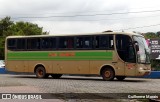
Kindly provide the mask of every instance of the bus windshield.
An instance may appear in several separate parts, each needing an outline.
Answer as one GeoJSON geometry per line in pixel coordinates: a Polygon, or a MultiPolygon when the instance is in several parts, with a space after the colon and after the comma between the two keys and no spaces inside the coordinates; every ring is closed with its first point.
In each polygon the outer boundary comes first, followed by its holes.
{"type": "Polygon", "coordinates": [[[134,41],[136,41],[137,42],[139,47],[139,51],[137,51],[137,59],[138,63],[150,63],[149,53],[149,49],[147,44],[145,38],[141,36],[133,36],[134,41]]]}

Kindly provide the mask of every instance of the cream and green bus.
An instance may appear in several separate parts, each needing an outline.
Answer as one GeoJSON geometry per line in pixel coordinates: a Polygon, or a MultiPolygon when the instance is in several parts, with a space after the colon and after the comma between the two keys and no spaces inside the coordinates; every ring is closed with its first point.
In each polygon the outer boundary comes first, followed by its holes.
{"type": "Polygon", "coordinates": [[[5,56],[6,70],[14,72],[28,72],[35,73],[36,77],[41,78],[47,78],[50,74],[54,78],[60,78],[63,74],[94,75],[98,75],[102,76],[103,80],[113,80],[115,77],[119,80],[124,80],[128,76],[141,76],[148,75],[151,71],[150,61],[149,54],[149,50],[144,37],[142,35],[134,33],[118,32],[103,32],[101,33],[84,34],[64,35],[47,35],[25,36],[10,36],[6,38],[5,51],[5,56]]]}

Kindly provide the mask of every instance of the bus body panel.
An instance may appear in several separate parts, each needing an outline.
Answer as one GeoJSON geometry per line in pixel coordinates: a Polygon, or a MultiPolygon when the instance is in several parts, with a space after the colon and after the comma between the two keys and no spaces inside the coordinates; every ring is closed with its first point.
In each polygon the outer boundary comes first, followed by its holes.
{"type": "Polygon", "coordinates": [[[52,73],[59,74],[89,74],[89,61],[52,61],[53,64],[51,65],[53,65],[52,70],[53,70],[52,73]]]}
{"type": "Polygon", "coordinates": [[[151,70],[151,64],[137,64],[136,76],[142,76],[150,74],[151,70]]]}
{"type": "Polygon", "coordinates": [[[28,67],[28,61],[16,61],[12,60],[14,61],[7,61],[6,63],[6,67],[8,71],[19,72],[29,72],[28,67]]]}
{"type": "MultiPolygon", "coordinates": [[[[126,62],[120,57],[118,51],[117,53],[116,40],[115,42],[116,37],[115,36],[119,34],[124,35],[122,34],[132,37],[132,35],[136,35],[140,36],[141,35],[119,32],[121,33],[100,33],[103,35],[109,35],[113,36],[113,41],[109,44],[113,43],[114,44],[114,48],[104,49],[96,49],[95,45],[93,49],[66,49],[57,49],[59,48],[52,50],[32,50],[34,51],[26,50],[19,50],[21,51],[16,50],[12,50],[8,49],[8,47],[7,43],[8,39],[25,39],[54,37],[58,38],[59,36],[58,37],[49,35],[43,36],[22,36],[8,37],[6,38],[5,51],[5,56],[6,68],[8,71],[21,72],[29,72],[34,73],[35,69],[37,65],[41,65],[45,67],[46,73],[51,74],[93,74],[100,75],[101,68],[104,66],[111,66],[115,72],[115,76],[142,76],[150,73],[151,69],[150,64],[143,64],[126,62]]],[[[98,43],[94,41],[98,39],[95,37],[100,35],[98,34],[88,34],[86,38],[93,35],[92,40],[93,40],[92,45],[98,43]]],[[[75,35],[76,37],[75,38],[81,37],[84,35],[75,35]]],[[[65,37],[75,36],[73,35],[67,35],[65,37]]],[[[74,43],[74,47],[76,45],[77,47],[76,43],[74,43]]],[[[81,42],[84,43],[86,42],[81,42]]]]}

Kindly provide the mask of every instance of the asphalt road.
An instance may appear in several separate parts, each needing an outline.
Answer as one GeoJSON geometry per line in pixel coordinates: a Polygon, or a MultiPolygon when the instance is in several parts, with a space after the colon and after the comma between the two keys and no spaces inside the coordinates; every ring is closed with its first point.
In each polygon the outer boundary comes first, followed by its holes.
{"type": "MultiPolygon", "coordinates": [[[[46,79],[39,79],[34,76],[36,75],[18,75],[0,74],[0,93],[48,93],[45,95],[51,95],[46,97],[52,98],[54,99],[49,99],[44,101],[54,102],[53,101],[59,102],[68,101],[70,102],[79,101],[79,100],[75,98],[79,98],[82,94],[82,96],[90,97],[88,98],[90,99],[83,97],[80,98],[85,98],[81,100],[88,102],[88,101],[92,102],[93,100],[96,101],[104,101],[113,102],[118,99],[109,100],[104,98],[109,93],[112,98],[122,94],[125,93],[129,94],[132,93],[142,93],[146,94],[153,93],[159,93],[160,91],[160,79],[154,79],[134,78],[127,78],[123,81],[119,81],[115,79],[114,81],[102,81],[102,77],[95,77],[75,76],[63,76],[59,79],[54,79],[50,77],[46,79]],[[76,95],[72,97],[72,96],[68,99],[63,95],[76,95]],[[63,94],[65,93],[73,93],[71,94],[63,94]],[[98,100],[94,98],[98,96],[98,100]],[[56,94],[58,93],[63,93],[61,94],[56,94]],[[80,94],[75,94],[75,93],[79,93],[80,94]],[[73,98],[74,99],[69,99],[71,98],[73,98]]],[[[123,101],[127,102],[129,100],[121,99],[121,101],[123,101]]],[[[28,100],[24,100],[28,102],[30,101],[28,100]]]]}

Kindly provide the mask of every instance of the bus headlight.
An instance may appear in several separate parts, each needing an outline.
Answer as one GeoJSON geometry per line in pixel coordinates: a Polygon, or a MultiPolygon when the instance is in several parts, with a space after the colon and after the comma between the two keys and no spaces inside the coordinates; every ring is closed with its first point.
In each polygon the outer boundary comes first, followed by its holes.
{"type": "Polygon", "coordinates": [[[142,66],[141,68],[140,66],[139,70],[143,70],[142,66]]]}

